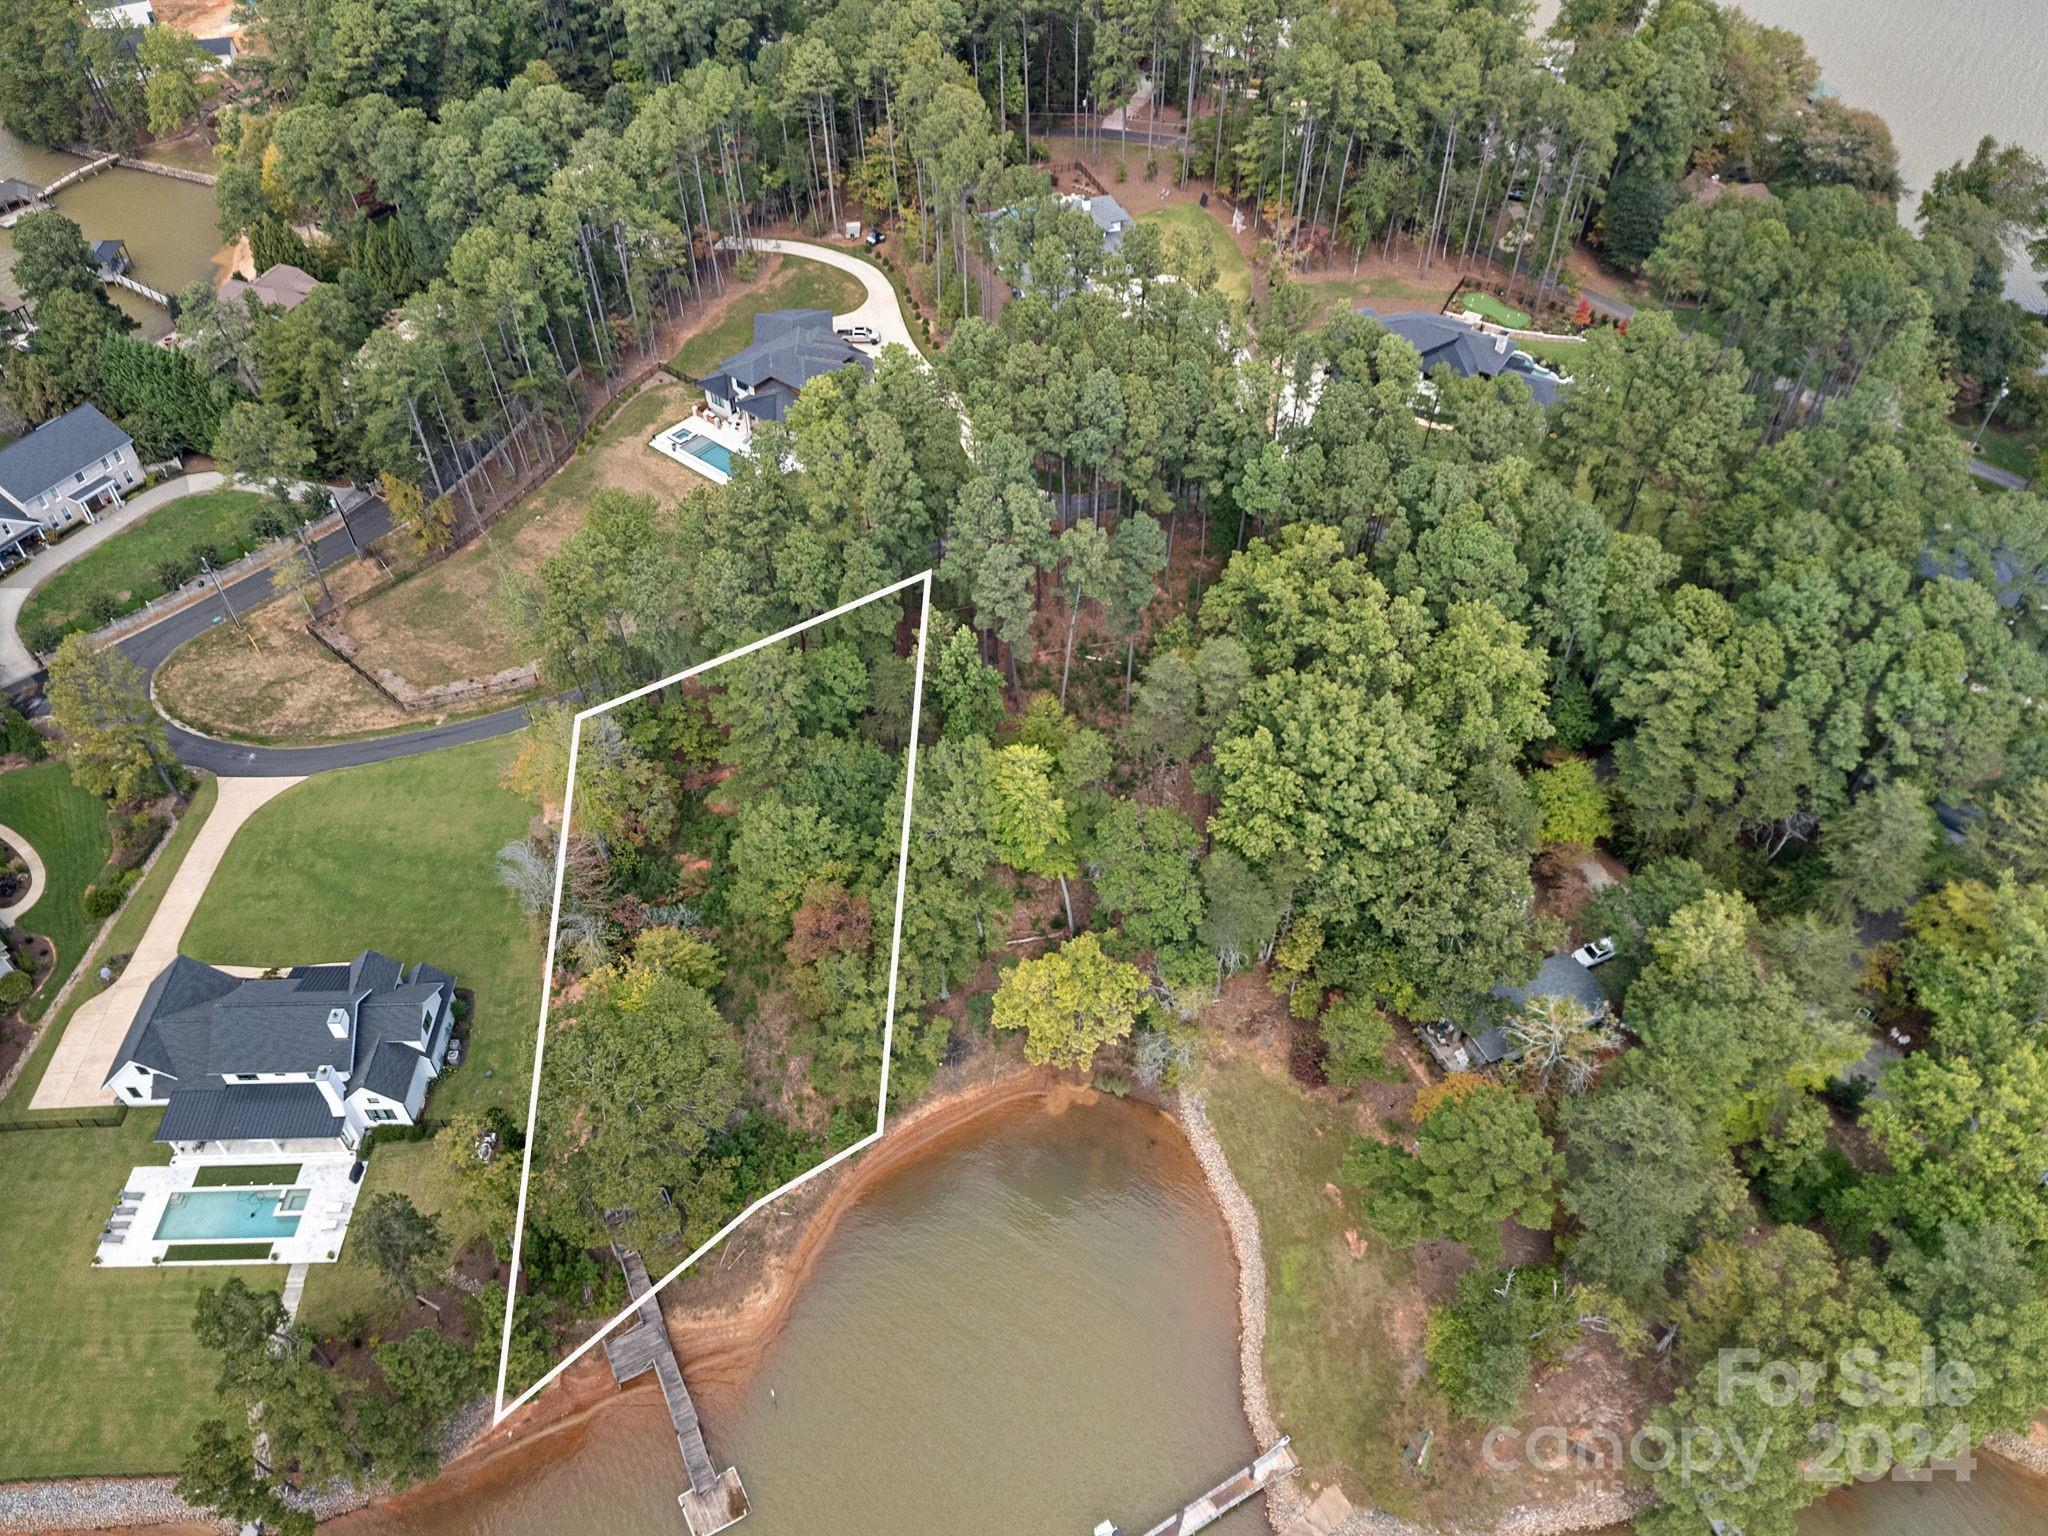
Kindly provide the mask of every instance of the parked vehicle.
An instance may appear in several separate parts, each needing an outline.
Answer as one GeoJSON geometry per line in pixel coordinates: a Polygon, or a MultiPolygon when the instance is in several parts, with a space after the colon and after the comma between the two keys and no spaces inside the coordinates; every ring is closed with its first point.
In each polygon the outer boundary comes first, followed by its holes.
{"type": "Polygon", "coordinates": [[[1616,944],[1612,937],[1603,937],[1589,942],[1573,952],[1572,958],[1584,967],[1591,969],[1613,958],[1616,952],[1616,944]]]}
{"type": "Polygon", "coordinates": [[[884,232],[880,230],[870,230],[865,239],[866,245],[871,249],[879,246],[886,238],[884,232]]]}
{"type": "Polygon", "coordinates": [[[853,326],[838,329],[836,333],[840,338],[856,345],[877,345],[880,340],[878,333],[873,328],[866,326],[853,326]]]}

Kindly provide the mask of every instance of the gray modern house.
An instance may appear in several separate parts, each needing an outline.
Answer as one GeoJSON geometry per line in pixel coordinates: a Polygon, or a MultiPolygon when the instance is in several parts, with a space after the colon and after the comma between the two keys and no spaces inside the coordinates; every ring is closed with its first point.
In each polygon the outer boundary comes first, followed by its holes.
{"type": "Polygon", "coordinates": [[[854,363],[871,372],[871,359],[835,333],[832,314],[823,310],[785,309],[756,315],[752,344],[720,362],[712,374],[697,381],[711,408],[732,418],[749,432],[754,421],[783,422],[789,405],[808,382],[854,363]]]}
{"type": "MultiPolygon", "coordinates": [[[[1510,1021],[1535,999],[1562,996],[1578,1003],[1591,1017],[1600,1018],[1608,1011],[1605,996],[1591,969],[1567,952],[1546,957],[1534,978],[1524,986],[1497,985],[1491,994],[1510,1021]]],[[[1498,1063],[1518,1053],[1504,1023],[1476,1023],[1466,1030],[1446,1020],[1419,1027],[1422,1040],[1446,1072],[1467,1072],[1498,1063]]]]}
{"type": "Polygon", "coordinates": [[[1436,313],[1408,312],[1382,315],[1363,305],[1356,311],[1409,342],[1421,355],[1423,377],[1444,366],[1460,377],[1493,377],[1508,371],[1520,376],[1540,405],[1548,406],[1561,397],[1558,382],[1547,370],[1536,370],[1527,355],[1518,351],[1511,336],[1487,333],[1472,325],[1436,313]]]}
{"type": "Polygon", "coordinates": [[[423,1107],[428,1085],[441,1072],[453,1026],[455,984],[449,975],[423,963],[412,967],[368,949],[346,964],[300,966],[281,976],[243,978],[180,955],[152,981],[103,1084],[124,1104],[166,1106],[156,1137],[186,1153],[354,1149],[372,1127],[414,1124],[423,1107]]]}
{"type": "Polygon", "coordinates": [[[16,515],[53,531],[80,519],[92,523],[100,510],[121,504],[123,493],[141,486],[144,474],[131,438],[89,402],[51,421],[0,452],[0,515],[16,515]]]}

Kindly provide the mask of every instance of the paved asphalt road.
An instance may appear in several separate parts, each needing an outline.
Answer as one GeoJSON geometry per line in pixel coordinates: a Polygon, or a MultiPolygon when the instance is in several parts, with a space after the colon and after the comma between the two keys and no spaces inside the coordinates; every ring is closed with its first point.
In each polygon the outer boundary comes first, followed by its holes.
{"type": "MultiPolygon", "coordinates": [[[[506,734],[524,726],[528,710],[522,705],[452,723],[325,746],[298,748],[253,747],[199,735],[174,725],[167,726],[171,747],[184,763],[224,776],[302,776],[337,768],[379,761],[506,734]]],[[[119,641],[117,646],[150,677],[174,649],[226,620],[218,600],[209,597],[119,641]]],[[[390,510],[381,500],[370,501],[349,514],[349,525],[365,546],[391,529],[390,510]]],[[[227,586],[227,597],[239,614],[272,595],[272,572],[266,567],[227,586]]],[[[320,567],[330,567],[355,555],[348,533],[338,528],[314,544],[320,567]]]]}

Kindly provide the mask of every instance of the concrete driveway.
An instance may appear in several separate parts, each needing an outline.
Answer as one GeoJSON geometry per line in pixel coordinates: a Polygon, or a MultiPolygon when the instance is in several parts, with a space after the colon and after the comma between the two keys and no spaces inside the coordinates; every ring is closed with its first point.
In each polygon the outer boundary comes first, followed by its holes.
{"type": "Polygon", "coordinates": [[[172,878],[165,895],[125,969],[107,990],[82,1002],[74,1012],[29,1103],[32,1110],[95,1107],[114,1101],[101,1086],[150,983],[177,956],[183,933],[236,832],[255,811],[300,780],[294,777],[220,779],[217,803],[172,878]]]}
{"type": "Polygon", "coordinates": [[[865,287],[866,299],[854,312],[834,316],[835,327],[869,326],[879,337],[882,345],[899,344],[921,359],[923,354],[915,342],[888,275],[873,264],[840,249],[813,243],[760,237],[750,242],[754,249],[818,261],[855,276],[865,287]]]}
{"type": "Polygon", "coordinates": [[[166,481],[129,498],[122,506],[101,515],[95,523],[31,557],[27,563],[0,581],[0,685],[30,677],[39,670],[39,664],[17,635],[17,623],[28,594],[64,567],[166,504],[194,494],[215,490],[226,481],[220,472],[203,471],[166,481]]]}

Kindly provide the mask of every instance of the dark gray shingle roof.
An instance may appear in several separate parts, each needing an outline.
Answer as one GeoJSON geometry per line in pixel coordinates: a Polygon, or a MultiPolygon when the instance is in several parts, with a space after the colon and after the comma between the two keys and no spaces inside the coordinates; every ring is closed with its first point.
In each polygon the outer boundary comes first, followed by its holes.
{"type": "Polygon", "coordinates": [[[313,1085],[287,1084],[178,1089],[171,1096],[154,1139],[160,1142],[261,1139],[330,1138],[341,1134],[342,1118],[333,1114],[324,1095],[313,1085]]]}
{"type": "Polygon", "coordinates": [[[19,501],[26,501],[58,485],[62,481],[106,455],[128,446],[132,439],[89,402],[53,420],[0,452],[0,488],[19,501]]]}
{"type": "Polygon", "coordinates": [[[1568,954],[1558,954],[1546,958],[1533,981],[1524,986],[1516,987],[1500,984],[1492,994],[1513,1006],[1520,1006],[1533,997],[1564,996],[1576,1000],[1591,1013],[1605,1005],[1605,997],[1592,970],[1581,965],[1568,954]]]}
{"type": "Polygon", "coordinates": [[[418,1063],[424,1059],[419,1051],[396,1041],[386,1041],[377,1047],[366,1069],[352,1086],[362,1087],[396,1101],[403,1102],[408,1094],[418,1063]]]}
{"type": "Polygon", "coordinates": [[[754,342],[719,363],[713,374],[698,382],[711,393],[728,393],[712,386],[729,381],[749,389],[758,389],[772,381],[798,391],[811,380],[853,363],[869,369],[872,365],[865,355],[835,335],[830,312],[811,309],[788,309],[762,313],[754,318],[754,342]]]}
{"type": "Polygon", "coordinates": [[[283,977],[241,979],[181,955],[152,982],[114,1060],[114,1071],[132,1060],[193,1086],[234,1073],[299,1073],[328,1065],[357,1084],[356,1071],[367,1068],[385,1041],[402,1042],[416,1050],[424,1041],[423,1014],[452,995],[452,980],[443,972],[421,965],[409,979],[400,961],[366,950],[347,966],[299,967],[283,977]],[[329,1024],[330,1011],[347,1009],[351,1021],[338,1039],[329,1024]]]}

